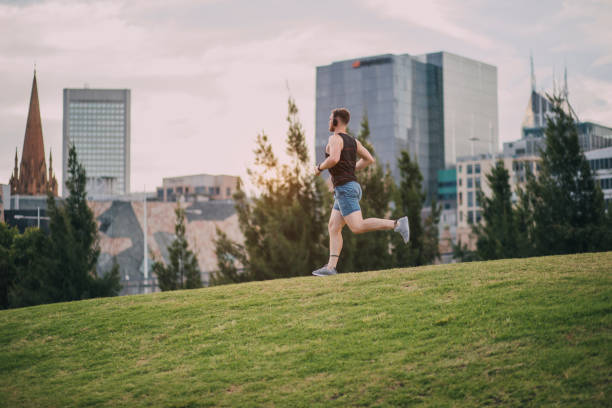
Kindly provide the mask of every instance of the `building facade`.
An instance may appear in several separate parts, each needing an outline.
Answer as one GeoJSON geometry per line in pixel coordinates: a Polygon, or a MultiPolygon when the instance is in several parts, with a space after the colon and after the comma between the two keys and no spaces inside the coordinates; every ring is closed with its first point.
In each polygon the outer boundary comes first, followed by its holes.
{"type": "Polygon", "coordinates": [[[381,163],[390,166],[394,178],[398,181],[399,175],[396,160],[402,150],[408,150],[418,163],[424,178],[423,186],[430,198],[437,191],[437,171],[454,165],[457,157],[468,154],[497,152],[498,134],[497,89],[497,70],[494,66],[445,52],[438,52],[419,56],[387,54],[335,62],[329,65],[316,67],[316,127],[315,142],[316,158],[320,163],[324,158],[324,150],[329,137],[328,118],[331,110],[337,107],[347,107],[351,113],[350,129],[355,136],[359,131],[362,118],[366,113],[369,121],[371,142],[381,163]]]}
{"type": "Polygon", "coordinates": [[[457,164],[457,241],[468,245],[469,249],[474,250],[476,242],[472,234],[472,225],[482,221],[482,207],[477,192],[481,189],[485,197],[491,197],[492,192],[485,175],[490,174],[498,160],[502,160],[506,169],[509,173],[509,182],[512,193],[512,202],[516,203],[518,199],[516,191],[518,187],[525,187],[527,173],[531,172],[536,178],[540,170],[540,157],[535,155],[516,157],[512,157],[501,155],[482,155],[470,157],[460,158],[457,164]]]}
{"type": "Polygon", "coordinates": [[[187,201],[226,200],[232,199],[232,196],[236,189],[239,177],[226,175],[219,175],[200,174],[194,175],[164,178],[162,182],[162,186],[157,188],[157,201],[173,202],[181,200],[187,201]]]}
{"type": "Polygon", "coordinates": [[[594,176],[601,188],[604,195],[604,198],[608,211],[612,210],[612,147],[608,147],[603,149],[594,150],[584,153],[589,162],[590,166],[594,173],[594,176]]]}
{"type": "MultiPolygon", "coordinates": [[[[75,145],[78,159],[85,169],[87,174],[87,190],[89,199],[98,199],[106,196],[130,193],[130,153],[131,93],[129,89],[64,89],[63,94],[63,179],[65,184],[68,174],[68,153],[71,142],[75,145]]],[[[63,197],[67,194],[64,184],[63,197]]]]}

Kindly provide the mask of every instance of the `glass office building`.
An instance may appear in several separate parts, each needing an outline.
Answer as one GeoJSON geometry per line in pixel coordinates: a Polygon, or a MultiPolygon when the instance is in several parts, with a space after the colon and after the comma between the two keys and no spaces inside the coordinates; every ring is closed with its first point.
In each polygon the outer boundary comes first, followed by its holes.
{"type": "Polygon", "coordinates": [[[399,182],[399,173],[396,163],[397,158],[402,150],[408,150],[418,163],[424,178],[423,186],[430,198],[437,190],[437,171],[456,164],[456,158],[465,155],[496,152],[498,140],[497,99],[497,72],[494,66],[445,52],[417,56],[388,54],[341,61],[317,67],[316,84],[316,124],[315,145],[317,162],[324,160],[324,150],[329,136],[328,121],[330,111],[337,107],[347,107],[351,112],[350,130],[357,135],[364,112],[368,116],[372,144],[381,163],[389,165],[395,179],[399,182]]]}
{"type": "MultiPolygon", "coordinates": [[[[115,195],[130,193],[130,90],[126,89],[113,90],[103,89],[64,89],[63,112],[63,179],[65,184],[68,174],[68,152],[70,143],[74,143],[79,161],[83,164],[87,174],[87,192],[90,199],[100,198],[115,195]]],[[[66,196],[67,190],[64,183],[63,196],[66,196]]]]}

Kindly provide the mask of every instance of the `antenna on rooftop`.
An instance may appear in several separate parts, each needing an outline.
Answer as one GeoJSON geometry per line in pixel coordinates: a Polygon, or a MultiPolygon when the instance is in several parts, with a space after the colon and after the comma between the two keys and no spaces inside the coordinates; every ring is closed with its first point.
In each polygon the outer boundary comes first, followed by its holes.
{"type": "Polygon", "coordinates": [[[535,92],[536,90],[536,81],[534,68],[534,64],[532,51],[530,51],[530,59],[531,79],[531,88],[532,92],[535,92]]]}

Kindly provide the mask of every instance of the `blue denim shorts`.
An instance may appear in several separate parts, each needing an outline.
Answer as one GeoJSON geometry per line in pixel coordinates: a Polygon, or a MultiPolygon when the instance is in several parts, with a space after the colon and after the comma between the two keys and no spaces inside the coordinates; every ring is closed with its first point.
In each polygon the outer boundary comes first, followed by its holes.
{"type": "Polygon", "coordinates": [[[339,210],[343,217],[360,210],[359,202],[362,196],[362,190],[360,185],[355,181],[351,181],[342,185],[335,187],[334,194],[335,199],[333,209],[339,210]]]}

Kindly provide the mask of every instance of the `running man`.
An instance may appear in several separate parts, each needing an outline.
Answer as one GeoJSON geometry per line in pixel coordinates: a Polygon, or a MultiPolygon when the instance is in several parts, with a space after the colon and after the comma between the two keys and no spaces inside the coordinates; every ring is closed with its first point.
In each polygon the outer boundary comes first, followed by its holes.
{"type": "Polygon", "coordinates": [[[332,111],[329,120],[329,131],[334,132],[329,138],[325,153],[326,159],[315,167],[315,175],[319,175],[323,170],[328,169],[331,175],[335,199],[328,226],[330,245],[330,253],[328,264],[312,272],[315,276],[325,276],[337,274],[336,267],[343,243],[342,230],[346,223],[354,234],[358,234],[378,230],[394,230],[401,234],[405,244],[409,239],[409,227],[408,218],[405,216],[397,220],[373,218],[363,219],[359,204],[362,194],[361,187],[357,181],[354,170],[360,170],[375,162],[375,160],[367,149],[357,140],[346,133],[346,128],[350,119],[350,112],[344,108],[337,108],[332,111]]]}

